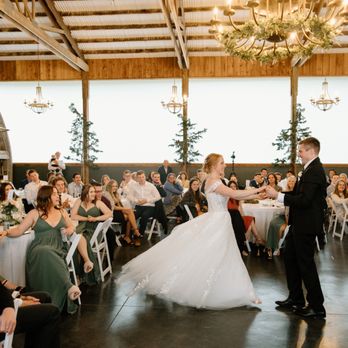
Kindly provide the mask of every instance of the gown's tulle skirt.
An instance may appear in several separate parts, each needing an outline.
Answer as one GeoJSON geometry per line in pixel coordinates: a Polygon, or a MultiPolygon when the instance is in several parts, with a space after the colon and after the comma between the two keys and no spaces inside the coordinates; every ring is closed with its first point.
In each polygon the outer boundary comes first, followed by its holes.
{"type": "Polygon", "coordinates": [[[185,305],[199,308],[218,309],[223,309],[247,305],[258,301],[248,273],[239,252],[232,227],[229,212],[209,212],[176,227],[170,235],[147,251],[132,260],[123,266],[121,275],[117,282],[129,286],[130,295],[141,289],[147,293],[185,305]]]}

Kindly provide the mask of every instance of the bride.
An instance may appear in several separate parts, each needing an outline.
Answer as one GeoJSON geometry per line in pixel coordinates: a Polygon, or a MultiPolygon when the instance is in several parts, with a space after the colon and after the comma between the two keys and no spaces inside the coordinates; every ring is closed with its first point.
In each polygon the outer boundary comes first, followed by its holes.
{"type": "Polygon", "coordinates": [[[247,305],[253,303],[260,303],[256,295],[251,281],[238,249],[229,214],[227,210],[227,202],[230,197],[238,200],[264,197],[264,188],[260,188],[243,191],[239,190],[233,190],[224,185],[220,179],[224,173],[225,164],[222,155],[211,153],[204,161],[204,171],[208,173],[205,188],[209,208],[208,212],[175,228],[169,236],[123,266],[121,275],[116,283],[127,283],[132,285],[131,295],[141,289],[150,294],[181,304],[198,308],[223,309],[247,305]]]}

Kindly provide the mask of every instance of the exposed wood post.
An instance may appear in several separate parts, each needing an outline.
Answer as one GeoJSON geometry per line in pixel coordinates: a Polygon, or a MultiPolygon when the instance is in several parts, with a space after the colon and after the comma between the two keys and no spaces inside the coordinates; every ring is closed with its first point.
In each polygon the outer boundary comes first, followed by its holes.
{"type": "Polygon", "coordinates": [[[297,107],[298,85],[298,67],[294,65],[291,69],[291,131],[291,164],[291,169],[295,174],[296,172],[296,168],[297,146],[297,136],[296,132],[297,128],[297,113],[296,111],[297,107]]]}
{"type": "Polygon", "coordinates": [[[83,112],[83,147],[82,170],[82,179],[85,185],[89,183],[89,167],[88,162],[89,158],[88,153],[88,132],[89,110],[89,85],[88,74],[85,72],[81,72],[82,82],[82,90],[83,112]]]}
{"type": "Polygon", "coordinates": [[[183,110],[182,114],[183,122],[183,148],[184,152],[183,161],[183,170],[187,172],[188,156],[188,128],[187,124],[188,120],[188,105],[189,83],[189,70],[185,69],[183,70],[182,71],[182,90],[183,110]]]}

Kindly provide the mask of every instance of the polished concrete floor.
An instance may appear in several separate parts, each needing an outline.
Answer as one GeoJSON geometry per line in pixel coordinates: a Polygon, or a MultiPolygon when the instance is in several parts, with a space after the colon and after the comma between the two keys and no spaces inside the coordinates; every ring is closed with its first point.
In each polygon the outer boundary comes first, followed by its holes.
{"type": "Polygon", "coordinates": [[[168,348],[203,347],[256,347],[260,348],[297,347],[323,347],[327,348],[348,347],[348,279],[347,275],[348,257],[348,236],[341,242],[330,237],[324,251],[320,252],[316,258],[322,285],[326,300],[327,320],[303,320],[291,313],[282,312],[275,309],[274,300],[283,299],[287,296],[283,264],[280,256],[272,261],[252,255],[244,259],[257,292],[263,303],[253,307],[245,307],[222,311],[200,310],[181,306],[140,293],[130,298],[126,297],[121,288],[114,282],[123,264],[151,246],[150,242],[145,241],[143,246],[137,249],[130,247],[116,249],[113,265],[113,275],[102,284],[91,288],[83,288],[82,305],[78,314],[64,317],[62,325],[62,348],[113,347],[121,348],[130,347],[168,348]]]}

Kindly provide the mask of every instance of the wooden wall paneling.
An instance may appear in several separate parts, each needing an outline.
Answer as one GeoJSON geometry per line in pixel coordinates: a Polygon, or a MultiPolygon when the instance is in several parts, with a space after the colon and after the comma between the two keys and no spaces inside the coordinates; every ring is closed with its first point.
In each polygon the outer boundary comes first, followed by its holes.
{"type": "MultiPolygon", "coordinates": [[[[172,57],[167,58],[150,58],[116,59],[90,60],[88,62],[90,69],[88,75],[90,80],[117,79],[143,79],[180,77],[181,73],[172,57]]],[[[190,57],[190,78],[251,77],[263,77],[290,76],[290,63],[286,61],[273,65],[262,65],[258,63],[246,62],[239,59],[227,56],[220,56],[216,57],[190,57]]],[[[299,70],[300,76],[348,76],[348,54],[317,54],[307,61],[299,70]]],[[[37,78],[38,61],[0,61],[0,81],[35,81],[37,78]]],[[[57,60],[48,61],[42,60],[40,70],[41,80],[81,80],[80,74],[63,61],[57,60]]]]}

